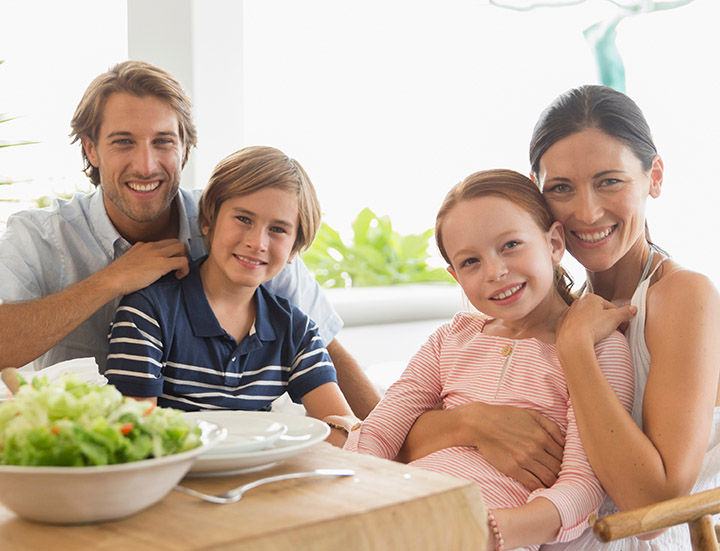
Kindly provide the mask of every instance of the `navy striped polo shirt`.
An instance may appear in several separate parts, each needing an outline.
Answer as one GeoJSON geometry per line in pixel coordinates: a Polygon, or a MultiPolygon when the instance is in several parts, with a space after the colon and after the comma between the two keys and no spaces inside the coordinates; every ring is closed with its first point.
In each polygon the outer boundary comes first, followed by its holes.
{"type": "Polygon", "coordinates": [[[335,369],[314,322],[288,301],[269,292],[261,285],[256,291],[256,319],[249,333],[239,343],[221,327],[206,298],[199,271],[203,258],[191,264],[190,273],[179,281],[171,273],[145,289],[125,296],[121,301],[110,329],[110,345],[105,375],[124,395],[142,397],[158,397],[158,405],[190,411],[202,409],[269,410],[273,401],[287,391],[294,402],[299,402],[306,393],[328,382],[337,382],[335,369]]]}

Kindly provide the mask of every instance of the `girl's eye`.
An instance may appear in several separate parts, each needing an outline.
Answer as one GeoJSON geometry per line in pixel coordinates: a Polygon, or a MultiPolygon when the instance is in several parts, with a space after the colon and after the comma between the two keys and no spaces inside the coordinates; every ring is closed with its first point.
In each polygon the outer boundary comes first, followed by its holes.
{"type": "Polygon", "coordinates": [[[270,228],[270,231],[276,233],[286,233],[286,229],[282,227],[276,226],[270,228]]]}
{"type": "Polygon", "coordinates": [[[519,243],[521,242],[514,240],[512,240],[503,245],[502,249],[504,250],[511,249],[521,244],[519,243]]]}
{"type": "Polygon", "coordinates": [[[241,222],[246,224],[250,224],[251,222],[251,221],[248,217],[240,215],[235,217],[237,218],[236,219],[241,222]]]}
{"type": "Polygon", "coordinates": [[[460,266],[462,267],[466,267],[474,264],[480,261],[476,258],[469,258],[461,262],[460,266]]]}

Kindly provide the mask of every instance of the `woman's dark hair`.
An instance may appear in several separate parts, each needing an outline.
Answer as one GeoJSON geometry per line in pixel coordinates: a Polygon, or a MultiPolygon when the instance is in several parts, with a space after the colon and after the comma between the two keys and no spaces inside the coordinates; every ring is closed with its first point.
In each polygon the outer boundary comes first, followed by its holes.
{"type": "Polygon", "coordinates": [[[599,129],[628,146],[642,163],[643,169],[649,170],[657,153],[649,126],[641,110],[635,102],[625,94],[606,86],[592,85],[585,85],[570,90],[557,97],[541,114],[533,131],[529,151],[532,173],[538,178],[540,161],[545,152],[559,140],[584,130],[599,129]]]}

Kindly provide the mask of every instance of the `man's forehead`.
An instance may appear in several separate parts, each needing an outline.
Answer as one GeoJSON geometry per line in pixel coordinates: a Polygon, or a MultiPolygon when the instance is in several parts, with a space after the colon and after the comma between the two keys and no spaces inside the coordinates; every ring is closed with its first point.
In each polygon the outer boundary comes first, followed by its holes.
{"type": "Polygon", "coordinates": [[[103,113],[99,130],[101,137],[107,137],[111,135],[152,135],[179,136],[179,122],[177,114],[169,103],[163,99],[153,95],[135,96],[130,94],[116,92],[109,95],[103,108],[103,113]]]}

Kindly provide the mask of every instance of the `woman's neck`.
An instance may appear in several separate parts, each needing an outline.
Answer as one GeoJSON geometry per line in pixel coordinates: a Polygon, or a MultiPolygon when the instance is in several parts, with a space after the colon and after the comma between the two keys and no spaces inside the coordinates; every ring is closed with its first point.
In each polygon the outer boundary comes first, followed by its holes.
{"type": "Polygon", "coordinates": [[[534,338],[550,344],[554,344],[557,324],[560,318],[569,307],[557,291],[553,288],[546,299],[536,308],[522,319],[509,321],[504,319],[496,318],[489,321],[483,329],[483,333],[518,340],[523,339],[534,338]]]}
{"type": "MultiPolygon", "coordinates": [[[[618,305],[624,305],[629,303],[639,283],[647,263],[651,255],[650,245],[643,236],[634,244],[628,252],[609,269],[598,272],[586,272],[589,289],[594,293],[618,305]]],[[[653,264],[660,260],[654,259],[653,264]]]]}

